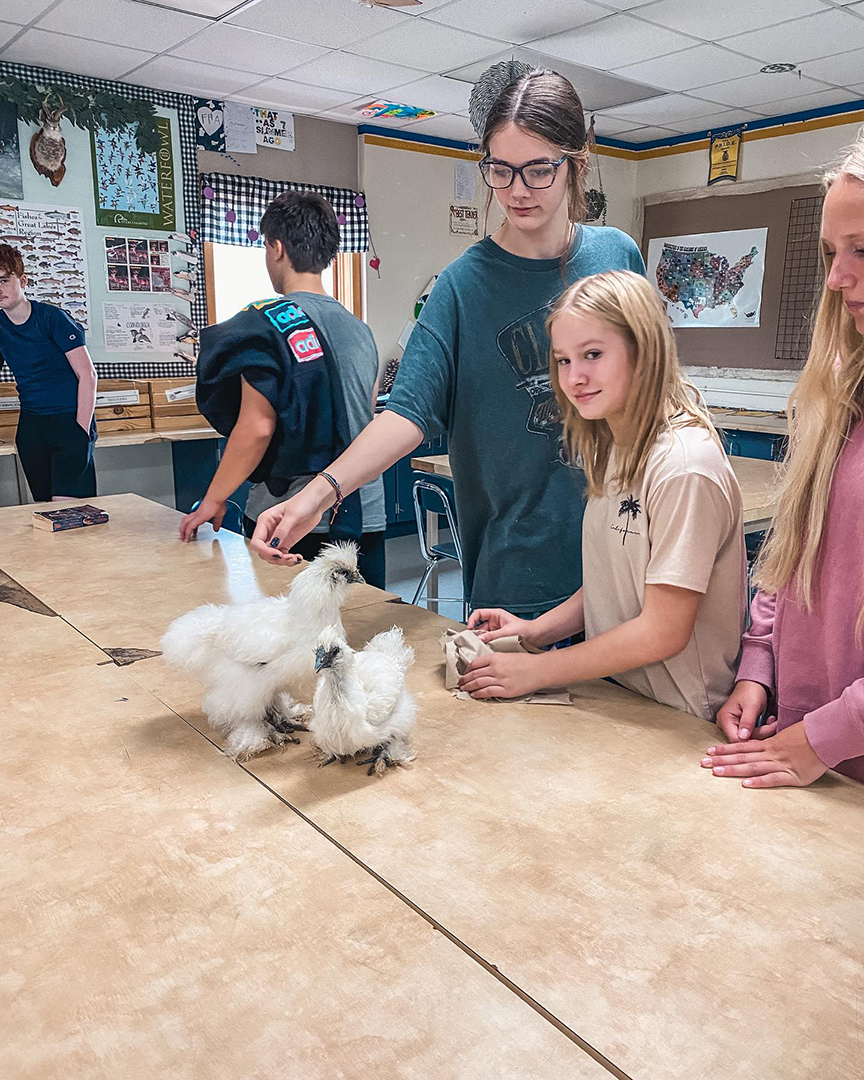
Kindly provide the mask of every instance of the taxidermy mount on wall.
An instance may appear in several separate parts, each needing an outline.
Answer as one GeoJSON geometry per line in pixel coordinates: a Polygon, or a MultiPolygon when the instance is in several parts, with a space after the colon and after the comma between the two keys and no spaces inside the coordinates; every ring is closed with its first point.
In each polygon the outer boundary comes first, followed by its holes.
{"type": "Polygon", "coordinates": [[[60,121],[67,108],[61,102],[59,107],[51,109],[45,103],[39,113],[39,123],[43,126],[31,137],[30,148],[30,159],[37,172],[49,179],[54,187],[58,187],[66,172],[65,162],[67,153],[65,141],[60,128],[60,121]]]}

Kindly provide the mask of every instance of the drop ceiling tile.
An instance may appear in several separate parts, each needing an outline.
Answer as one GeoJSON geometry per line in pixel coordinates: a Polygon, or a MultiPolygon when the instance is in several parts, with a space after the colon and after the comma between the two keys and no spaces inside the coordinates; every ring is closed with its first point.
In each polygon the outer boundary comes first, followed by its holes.
{"type": "Polygon", "coordinates": [[[705,0],[662,0],[639,12],[640,17],[657,24],[710,41],[716,41],[733,34],[769,26],[782,21],[825,10],[822,0],[724,0],[720,3],[710,3],[705,0]]]}
{"type": "Polygon", "coordinates": [[[404,85],[391,88],[388,95],[396,101],[447,113],[467,112],[469,99],[472,88],[468,83],[433,75],[404,85]]]}
{"type": "Polygon", "coordinates": [[[708,89],[702,89],[705,94],[709,93],[713,99],[724,105],[755,109],[762,112],[761,106],[770,102],[775,102],[786,97],[796,97],[826,89],[824,85],[814,80],[799,76],[797,72],[788,72],[773,74],[755,74],[720,84],[714,84],[708,89]]]}
{"type": "Polygon", "coordinates": [[[166,10],[158,10],[123,0],[86,0],[86,11],[82,12],[81,0],[62,0],[61,4],[44,15],[38,24],[40,28],[125,46],[131,42],[146,43],[154,53],[164,51],[210,25],[205,19],[166,10]]]}
{"type": "Polygon", "coordinates": [[[422,7],[418,8],[414,7],[402,9],[398,9],[407,14],[414,16],[422,17],[426,15],[431,11],[446,5],[452,3],[452,0],[421,0],[422,7]]]}
{"type": "Polygon", "coordinates": [[[531,47],[542,53],[581,64],[590,61],[590,66],[606,70],[615,69],[644,60],[646,56],[659,57],[689,48],[694,44],[693,40],[667,29],[647,24],[625,14],[614,14],[596,23],[534,42],[531,47]]]}
{"type": "Polygon", "coordinates": [[[646,126],[635,129],[622,136],[622,141],[629,142],[637,144],[662,139],[670,139],[676,137],[679,133],[663,127],[646,126]]]}
{"type": "Polygon", "coordinates": [[[416,70],[342,52],[333,51],[291,70],[290,75],[292,80],[333,89],[348,91],[356,95],[365,93],[374,94],[382,93],[392,87],[422,77],[423,73],[416,70]]]}
{"type": "Polygon", "coordinates": [[[29,0],[25,3],[20,0],[0,0],[0,20],[9,22],[16,25],[25,25],[35,20],[54,0],[29,0]]]}
{"type": "Polygon", "coordinates": [[[640,126],[637,122],[624,120],[622,118],[600,115],[595,116],[595,130],[598,135],[613,137],[623,136],[625,132],[628,132],[640,126]]]}
{"type": "Polygon", "coordinates": [[[428,72],[437,72],[456,68],[500,51],[503,43],[499,40],[476,36],[425,20],[407,20],[397,26],[351,47],[347,51],[361,55],[418,68],[428,72]]]}
{"type": "Polygon", "coordinates": [[[432,20],[459,29],[480,34],[492,33],[497,37],[513,43],[524,43],[602,19],[608,12],[584,0],[525,0],[457,0],[456,3],[435,11],[429,16],[432,20]]]}
{"type": "Polygon", "coordinates": [[[854,101],[856,97],[854,90],[843,89],[830,89],[810,94],[783,98],[759,110],[768,116],[779,116],[843,104],[854,101]]]}
{"type": "Polygon", "coordinates": [[[220,23],[212,25],[188,42],[172,50],[172,55],[204,63],[210,63],[228,68],[236,67],[263,75],[274,75],[312,60],[321,55],[325,51],[319,46],[287,39],[220,23]]]}
{"type": "Polygon", "coordinates": [[[864,48],[858,48],[851,51],[816,60],[806,62],[801,64],[801,70],[804,75],[837,85],[843,86],[852,85],[864,78],[864,48]]]}
{"type": "Polygon", "coordinates": [[[220,18],[236,7],[240,0],[152,0],[161,6],[201,15],[211,19],[220,18]]]}
{"type": "Polygon", "coordinates": [[[452,115],[443,115],[410,124],[401,129],[405,132],[411,134],[423,134],[461,141],[474,144],[478,142],[478,138],[469,120],[463,117],[452,115]]]}
{"type": "Polygon", "coordinates": [[[317,114],[320,118],[341,122],[348,122],[356,125],[372,123],[376,123],[360,115],[361,110],[373,100],[370,95],[347,103],[337,108],[329,109],[317,114]]]}
{"type": "Polygon", "coordinates": [[[817,13],[792,22],[726,38],[723,42],[724,46],[768,63],[784,63],[789,62],[797,64],[847,50],[864,40],[864,22],[850,13],[835,8],[817,13]]]}
{"type": "Polygon", "coordinates": [[[128,75],[124,81],[140,85],[148,86],[206,97],[217,97],[231,94],[260,80],[260,75],[249,72],[231,70],[169,56],[159,56],[128,75]]]}
{"type": "Polygon", "coordinates": [[[253,105],[270,106],[305,112],[319,112],[344,105],[355,96],[349,92],[310,86],[305,84],[283,79],[270,79],[246,89],[238,100],[244,100],[253,105]]]}
{"type": "Polygon", "coordinates": [[[658,124],[662,126],[683,120],[687,120],[716,113],[718,108],[716,103],[680,94],[668,94],[654,98],[617,107],[606,111],[608,115],[645,124],[658,124]]]}
{"type": "Polygon", "coordinates": [[[263,0],[230,16],[225,22],[275,35],[332,48],[339,48],[400,24],[411,17],[398,11],[366,7],[352,0],[289,0],[263,0]]]}
{"type": "Polygon", "coordinates": [[[111,79],[117,77],[149,59],[154,53],[72,37],[32,28],[2,51],[2,59],[41,67],[111,79]]]}
{"type": "Polygon", "coordinates": [[[16,34],[20,32],[21,27],[12,23],[0,22],[0,48],[16,34]]]}
{"type": "Polygon", "coordinates": [[[725,110],[696,118],[682,121],[670,121],[663,125],[680,134],[688,134],[708,130],[717,130],[725,127],[734,126],[763,118],[760,113],[737,109],[735,110],[725,110]]]}
{"type": "Polygon", "coordinates": [[[646,6],[652,2],[652,0],[596,0],[596,2],[601,3],[603,7],[620,10],[620,11],[633,10],[637,8],[646,6]]]}
{"type": "Polygon", "coordinates": [[[670,57],[661,57],[615,69],[615,73],[627,79],[668,90],[687,90],[755,73],[759,68],[759,62],[730,52],[711,44],[703,44],[679,52],[670,57]]]}
{"type": "Polygon", "coordinates": [[[859,84],[850,86],[849,89],[860,99],[864,99],[864,82],[859,84]]]}

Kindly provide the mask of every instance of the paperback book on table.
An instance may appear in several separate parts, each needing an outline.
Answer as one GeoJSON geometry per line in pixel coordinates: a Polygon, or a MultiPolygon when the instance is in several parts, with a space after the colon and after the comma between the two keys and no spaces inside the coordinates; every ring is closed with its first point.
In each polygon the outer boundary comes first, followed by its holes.
{"type": "Polygon", "coordinates": [[[104,510],[89,504],[67,507],[49,511],[38,511],[33,513],[33,523],[36,528],[53,532],[63,531],[107,523],[110,517],[104,510]]]}

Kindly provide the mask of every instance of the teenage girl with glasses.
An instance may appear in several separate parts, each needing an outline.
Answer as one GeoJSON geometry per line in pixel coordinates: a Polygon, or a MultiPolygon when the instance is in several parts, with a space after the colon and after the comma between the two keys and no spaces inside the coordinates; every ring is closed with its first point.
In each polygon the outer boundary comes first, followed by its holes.
{"type": "Polygon", "coordinates": [[[645,270],[635,241],[615,228],[584,226],[584,181],[588,158],[583,108],[574,87],[559,74],[537,70],[505,86],[485,118],[480,169],[506,218],[499,229],[467,250],[441,273],[412,333],[386,411],[376,418],[339,459],[296,496],[261,515],[251,544],[261,557],[276,564],[296,562],[289,550],[340,497],[372,479],[425,441],[447,431],[462,547],[465,594],[472,607],[503,607],[527,617],[547,611],[574,593],[581,585],[581,530],[584,477],[566,461],[559,412],[549,377],[549,343],[545,325],[551,306],[566,287],[584,276],[611,269],[645,270]]]}

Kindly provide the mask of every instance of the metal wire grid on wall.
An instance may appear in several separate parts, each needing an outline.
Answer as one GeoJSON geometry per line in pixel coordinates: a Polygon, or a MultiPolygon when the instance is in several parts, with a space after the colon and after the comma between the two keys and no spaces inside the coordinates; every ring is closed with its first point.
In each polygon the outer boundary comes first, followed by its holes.
{"type": "MultiPolygon", "coordinates": [[[[143,99],[158,107],[173,109],[177,112],[181,155],[182,185],[186,230],[193,229],[199,237],[194,246],[200,247],[200,197],[195,130],[194,97],[172,92],[4,61],[0,61],[0,74],[36,84],[48,83],[75,89],[103,91],[133,99],[143,99]]],[[[182,361],[149,361],[143,362],[95,362],[98,376],[105,378],[166,377],[195,377],[195,365],[182,361]]],[[[199,284],[196,298],[191,305],[190,317],[199,328],[207,324],[205,289],[199,284]]],[[[15,381],[7,366],[0,373],[0,381],[15,381]]]]}
{"type": "Polygon", "coordinates": [[[812,321],[821,289],[823,273],[819,241],[823,195],[792,200],[790,209],[775,349],[775,358],[803,363],[807,359],[812,329],[812,321]]]}

